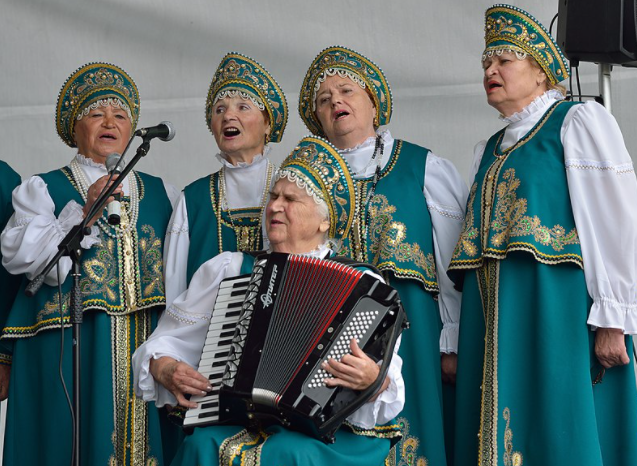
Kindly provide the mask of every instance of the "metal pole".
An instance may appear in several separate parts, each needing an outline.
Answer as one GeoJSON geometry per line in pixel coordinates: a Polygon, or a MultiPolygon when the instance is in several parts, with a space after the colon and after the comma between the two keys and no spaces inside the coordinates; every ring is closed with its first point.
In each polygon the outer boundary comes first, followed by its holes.
{"type": "Polygon", "coordinates": [[[612,65],[605,63],[599,63],[598,66],[598,72],[599,88],[600,94],[603,100],[603,104],[610,113],[612,113],[611,108],[611,77],[612,65]]]}

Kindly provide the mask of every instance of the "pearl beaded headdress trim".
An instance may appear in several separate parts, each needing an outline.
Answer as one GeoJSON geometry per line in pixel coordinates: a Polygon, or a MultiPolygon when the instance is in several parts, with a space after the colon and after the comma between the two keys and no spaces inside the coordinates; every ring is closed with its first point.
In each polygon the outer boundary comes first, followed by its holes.
{"type": "Polygon", "coordinates": [[[118,101],[125,106],[118,107],[126,109],[131,121],[132,131],[135,130],[139,117],[140,103],[138,89],[131,77],[122,69],[114,65],[106,63],[90,63],[81,67],[69,76],[59,93],[56,108],[56,126],[58,134],[65,144],[71,147],[77,147],[73,136],[75,123],[83,117],[79,115],[88,114],[85,109],[97,108],[97,106],[114,104],[118,101]]]}
{"type": "Polygon", "coordinates": [[[298,107],[301,118],[307,127],[314,134],[324,138],[325,134],[315,113],[316,103],[316,94],[321,84],[320,80],[336,74],[349,77],[358,83],[359,81],[364,83],[372,98],[376,111],[375,120],[379,126],[385,125],[390,122],[392,111],[392,99],[391,90],[383,72],[377,65],[356,51],[340,46],[333,46],[325,49],[318,54],[309,67],[301,87],[298,107]]]}
{"type": "Polygon", "coordinates": [[[504,4],[496,4],[487,10],[485,14],[485,49],[482,56],[483,61],[494,54],[501,54],[506,51],[523,53],[534,58],[546,74],[551,84],[556,84],[568,77],[570,71],[565,58],[558,44],[539,21],[527,12],[517,7],[504,4]]]}
{"type": "Polygon", "coordinates": [[[214,75],[207,94],[205,114],[207,127],[212,131],[211,126],[212,108],[219,99],[230,96],[238,95],[251,101],[261,110],[267,111],[271,130],[269,138],[270,142],[280,142],[286,126],[288,117],[288,108],[285,96],[277,82],[265,68],[253,59],[239,53],[231,52],[223,58],[214,75]]]}
{"type": "Polygon", "coordinates": [[[356,189],[347,162],[343,159],[334,146],[324,139],[314,136],[307,136],[300,141],[289,156],[284,161],[275,176],[275,180],[286,178],[307,192],[318,205],[322,201],[326,203],[329,211],[330,226],[328,237],[335,240],[341,240],[347,237],[353,221],[356,204],[356,189]]]}

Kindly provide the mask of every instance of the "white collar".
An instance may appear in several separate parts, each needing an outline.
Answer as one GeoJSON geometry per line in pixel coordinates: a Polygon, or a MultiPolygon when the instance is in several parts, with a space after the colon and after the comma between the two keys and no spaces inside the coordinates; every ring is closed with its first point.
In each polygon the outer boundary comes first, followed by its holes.
{"type": "MultiPolygon", "coordinates": [[[[305,253],[299,254],[300,255],[308,257],[319,258],[324,259],[330,256],[333,251],[330,247],[329,241],[325,242],[325,243],[318,245],[318,247],[312,250],[305,253]]],[[[268,252],[272,252],[272,250],[268,250],[268,252]]]]}
{"type": "Polygon", "coordinates": [[[258,164],[264,160],[267,160],[267,158],[271,149],[269,145],[266,145],[262,154],[258,154],[253,158],[252,162],[239,162],[235,165],[234,165],[228,161],[228,156],[222,152],[216,154],[216,157],[226,169],[240,169],[258,165],[258,164]]]}
{"type": "Polygon", "coordinates": [[[94,160],[83,155],[78,152],[75,157],[75,160],[81,165],[100,169],[102,170],[106,170],[106,168],[104,164],[96,162],[94,160]]]}
{"type": "Polygon", "coordinates": [[[382,138],[384,143],[386,144],[391,141],[393,142],[392,136],[387,128],[383,130],[378,130],[376,136],[371,136],[367,138],[362,142],[351,148],[341,149],[337,150],[341,154],[347,154],[352,152],[366,149],[375,147],[376,138],[379,134],[382,138]]]}
{"type": "Polygon", "coordinates": [[[514,123],[523,120],[532,115],[538,112],[545,112],[548,106],[552,105],[554,102],[565,99],[562,93],[552,88],[536,98],[519,112],[513,114],[507,117],[500,115],[499,118],[504,122],[508,124],[514,123]]]}

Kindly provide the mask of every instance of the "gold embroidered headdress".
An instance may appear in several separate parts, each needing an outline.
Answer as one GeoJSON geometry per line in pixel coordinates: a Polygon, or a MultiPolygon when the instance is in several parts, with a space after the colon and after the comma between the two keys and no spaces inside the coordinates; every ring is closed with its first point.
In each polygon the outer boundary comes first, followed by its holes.
{"type": "Polygon", "coordinates": [[[256,61],[238,53],[230,52],[223,58],[214,75],[211,83],[206,101],[206,123],[210,129],[212,108],[219,99],[238,95],[245,99],[250,101],[262,111],[266,110],[269,116],[271,131],[269,141],[274,142],[280,142],[287,124],[288,108],[285,96],[279,85],[268,71],[256,61]]]}
{"type": "Polygon", "coordinates": [[[134,132],[139,118],[139,95],[137,87],[131,77],[122,69],[114,65],[106,63],[89,63],[76,70],[66,81],[59,94],[56,109],[56,126],[58,134],[69,147],[77,147],[73,135],[75,122],[88,114],[90,109],[109,105],[124,109],[128,113],[132,126],[132,132],[134,132]]]}
{"type": "Polygon", "coordinates": [[[284,160],[275,177],[276,180],[286,178],[305,190],[313,199],[324,201],[328,206],[330,221],[329,238],[339,241],[347,237],[353,221],[356,202],[356,191],[347,162],[341,156],[333,145],[320,137],[312,136],[307,136],[300,141],[289,156],[284,160]]]}
{"type": "Polygon", "coordinates": [[[316,106],[316,95],[321,83],[329,76],[338,75],[342,77],[349,77],[361,87],[370,91],[376,109],[375,126],[380,126],[388,124],[391,118],[392,110],[392,101],[391,90],[383,72],[376,64],[357,52],[341,46],[332,46],[321,51],[313,61],[307,72],[300,91],[299,102],[299,114],[307,127],[314,135],[325,136],[320,123],[315,113],[316,106]]]}
{"type": "Polygon", "coordinates": [[[559,46],[540,22],[527,12],[517,7],[504,4],[496,4],[487,10],[485,14],[485,48],[482,58],[483,62],[487,57],[500,54],[506,51],[530,56],[534,58],[546,74],[550,82],[555,85],[569,76],[569,68],[559,46]]]}

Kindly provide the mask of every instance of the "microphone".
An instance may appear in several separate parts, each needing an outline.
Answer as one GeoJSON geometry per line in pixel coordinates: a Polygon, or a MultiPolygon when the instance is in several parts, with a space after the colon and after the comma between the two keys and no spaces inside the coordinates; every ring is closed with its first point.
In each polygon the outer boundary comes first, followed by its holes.
{"type": "MultiPolygon", "coordinates": [[[[119,225],[121,217],[121,202],[120,204],[121,193],[113,194],[114,200],[108,203],[107,209],[108,217],[108,223],[112,225],[119,225]]],[[[106,160],[105,165],[109,174],[120,174],[122,170],[120,165],[126,164],[119,153],[111,153],[106,160]]]]}
{"type": "Polygon", "coordinates": [[[135,136],[139,136],[147,141],[156,137],[163,141],[169,141],[173,139],[175,135],[175,131],[170,121],[164,121],[159,124],[155,126],[151,127],[138,129],[134,134],[135,136]]]}

